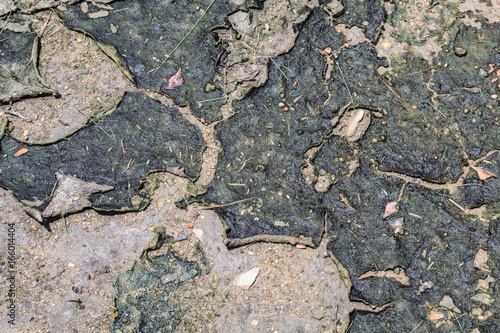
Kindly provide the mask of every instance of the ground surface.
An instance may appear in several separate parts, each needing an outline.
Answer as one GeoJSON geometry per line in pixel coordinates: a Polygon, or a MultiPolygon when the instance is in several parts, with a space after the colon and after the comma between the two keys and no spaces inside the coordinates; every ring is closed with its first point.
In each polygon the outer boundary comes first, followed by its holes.
{"type": "MultiPolygon", "coordinates": [[[[496,1],[374,2],[371,8],[358,7],[358,1],[269,1],[220,1],[231,8],[230,25],[216,31],[227,54],[198,57],[187,42],[157,74],[164,80],[143,79],[138,72],[159,64],[176,43],[162,39],[144,59],[140,47],[113,58],[106,46],[125,29],[146,44],[148,40],[130,25],[106,21],[102,26],[86,25],[87,13],[126,12],[134,1],[43,1],[4,1],[0,6],[5,35],[29,22],[35,31],[43,31],[36,61],[39,73],[31,72],[31,49],[12,71],[20,74],[23,87],[35,86],[49,96],[2,102],[0,114],[9,119],[8,138],[27,145],[52,145],[87,125],[89,117],[112,111],[127,91],[143,94],[169,108],[179,104],[181,115],[199,130],[206,145],[194,185],[173,168],[152,175],[140,196],[152,202],[141,212],[104,213],[90,209],[73,214],[70,207],[48,218],[35,219],[46,206],[16,201],[8,186],[0,190],[1,273],[2,331],[27,332],[157,331],[162,326],[174,331],[211,332],[379,332],[382,326],[393,332],[495,332],[500,320],[497,284],[499,269],[492,259],[499,256],[498,228],[499,198],[496,177],[477,180],[487,170],[499,174],[498,85],[500,4],[496,1]],[[16,326],[8,324],[8,227],[15,223],[16,267],[16,326]],[[247,290],[233,284],[237,276],[255,267],[261,269],[253,285],[247,290]],[[178,67],[182,64],[184,84],[165,91],[178,67]],[[268,191],[263,202],[245,200],[261,195],[247,181],[261,183],[268,191]],[[168,274],[155,275],[156,256],[169,263],[168,274]],[[209,186],[206,196],[199,196],[195,186],[209,186]],[[182,210],[175,202],[198,201],[182,210]],[[146,284],[132,273],[143,268],[146,284]],[[156,240],[171,235],[161,249],[156,240]],[[133,326],[142,320],[158,326],[133,326]],[[259,135],[271,122],[276,128],[259,135]],[[380,80],[378,75],[392,84],[396,92],[380,80]],[[397,202],[398,212],[392,212],[390,202],[397,202]],[[285,165],[288,176],[276,175],[285,165]]],[[[186,20],[175,33],[184,36],[211,2],[201,1],[175,20],[186,20]]],[[[205,19],[221,20],[225,7],[216,3],[205,19]]],[[[123,173],[134,166],[129,158],[117,161],[116,169],[123,173]]],[[[120,148],[125,156],[135,137],[133,133],[120,148]]],[[[21,147],[14,143],[12,150],[1,152],[4,161],[21,147]]],[[[200,28],[211,29],[214,24],[200,20],[200,28]]],[[[83,206],[100,207],[96,200],[83,206]]]]}

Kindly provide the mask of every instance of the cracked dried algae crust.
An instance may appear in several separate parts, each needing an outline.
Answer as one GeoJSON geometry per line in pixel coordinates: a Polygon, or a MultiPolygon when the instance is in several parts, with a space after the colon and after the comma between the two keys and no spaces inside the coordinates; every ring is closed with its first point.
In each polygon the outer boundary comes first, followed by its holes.
{"type": "MultiPolygon", "coordinates": [[[[0,55],[0,105],[11,103],[24,98],[37,97],[51,95],[53,91],[43,86],[37,77],[34,67],[29,60],[32,56],[33,42],[37,39],[37,35],[33,31],[16,33],[2,27],[0,31],[0,55]]],[[[16,16],[12,19],[15,21],[23,19],[16,16]]]]}
{"type": "Polygon", "coordinates": [[[113,187],[111,191],[90,195],[92,207],[102,210],[126,211],[143,209],[149,202],[149,194],[143,185],[148,174],[157,171],[165,171],[171,168],[183,168],[186,176],[193,180],[197,179],[201,170],[202,154],[205,148],[205,144],[197,128],[185,120],[178,110],[166,107],[159,103],[140,93],[126,93],[114,112],[101,118],[92,119],[87,127],[56,143],[44,146],[23,144],[7,135],[1,140],[2,158],[0,162],[0,185],[13,193],[16,198],[30,208],[32,213],[37,219],[42,220],[38,212],[42,212],[49,204],[56,191],[55,172],[72,175],[84,181],[113,187]],[[14,153],[22,149],[27,149],[27,153],[16,157],[14,153]]]}
{"type": "MultiPolygon", "coordinates": [[[[415,54],[405,54],[389,73],[380,78],[376,70],[388,63],[376,57],[374,47],[368,43],[342,49],[343,40],[331,31],[327,34],[316,33],[328,27],[325,13],[315,9],[300,30],[294,49],[269,64],[268,81],[245,99],[234,103],[236,114],[216,127],[223,149],[213,182],[202,199],[216,210],[226,223],[227,245],[235,246],[258,240],[267,241],[285,240],[281,235],[311,238],[316,245],[323,234],[323,215],[327,214],[327,233],[331,238],[329,250],[349,272],[353,283],[351,298],[379,307],[394,304],[379,313],[358,312],[350,330],[379,332],[385,329],[410,331],[419,325],[442,332],[461,327],[493,329],[497,326],[493,307],[483,303],[479,314],[475,287],[482,275],[474,271],[473,258],[479,248],[488,246],[489,230],[485,223],[466,215],[464,211],[487,204],[488,217],[498,213],[498,181],[493,177],[486,183],[470,173],[472,164],[486,161],[491,172],[498,174],[498,163],[494,158],[498,144],[496,86],[479,76],[476,66],[487,67],[498,54],[492,43],[486,43],[476,50],[470,50],[466,58],[453,53],[445,59],[440,53],[432,66],[415,54]],[[336,180],[326,192],[318,193],[299,171],[305,164],[304,153],[313,147],[319,147],[309,162],[314,168],[313,180],[325,174],[336,180]],[[366,112],[374,115],[357,140],[347,140],[357,127],[340,122],[339,111],[348,105],[366,110],[352,116],[360,122],[366,112]],[[410,282],[403,284],[384,277],[357,278],[369,271],[389,270],[403,267],[410,282]],[[456,112],[464,97],[486,116],[470,119],[465,112],[456,112]],[[460,315],[440,305],[447,294],[468,315],[459,322],[453,319],[460,315]],[[381,218],[386,203],[398,199],[399,213],[385,221],[381,218]],[[394,233],[389,222],[401,217],[404,223],[402,235],[394,233]],[[431,311],[443,311],[446,319],[438,323],[429,319],[431,311]],[[433,290],[416,295],[424,281],[433,281],[433,290]],[[323,76],[329,60],[333,65],[328,78],[323,76]],[[333,59],[322,55],[337,52],[333,59]],[[484,129],[479,131],[471,123],[484,129]],[[439,103],[444,98],[450,103],[439,103]]],[[[494,26],[485,25],[483,31],[471,28],[460,30],[468,40],[497,38],[494,26]]],[[[499,296],[492,290],[491,299],[499,296]]]]}
{"type": "Polygon", "coordinates": [[[207,122],[212,122],[222,118],[219,110],[226,100],[223,88],[214,81],[217,66],[222,50],[216,47],[218,41],[211,30],[217,27],[224,27],[228,25],[227,17],[236,7],[233,3],[227,0],[212,1],[207,8],[200,8],[199,2],[163,2],[151,0],[142,1],[128,0],[110,3],[112,10],[107,11],[108,15],[92,19],[90,14],[102,10],[91,4],[87,5],[86,12],[78,5],[69,6],[67,11],[57,11],[66,26],[89,35],[97,41],[102,48],[120,67],[127,77],[131,78],[138,87],[157,91],[170,97],[179,106],[189,106],[193,114],[207,122]],[[167,89],[168,79],[177,73],[180,68],[182,72],[183,84],[173,89],[167,89]]]}
{"type": "Polygon", "coordinates": [[[118,316],[115,320],[110,332],[173,332],[182,327],[189,327],[189,323],[183,317],[186,310],[182,310],[182,302],[176,293],[178,287],[191,282],[195,278],[203,273],[204,256],[201,251],[201,262],[187,261],[176,254],[172,247],[175,239],[164,234],[160,234],[156,241],[155,248],[146,250],[142,257],[135,263],[132,269],[121,273],[118,277],[114,285],[117,294],[115,305],[118,316]]]}

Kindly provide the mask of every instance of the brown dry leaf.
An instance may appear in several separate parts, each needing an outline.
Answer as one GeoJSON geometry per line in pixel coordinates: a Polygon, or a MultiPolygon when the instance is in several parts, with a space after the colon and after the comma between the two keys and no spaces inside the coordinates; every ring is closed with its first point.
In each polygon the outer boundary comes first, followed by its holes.
{"type": "Polygon", "coordinates": [[[429,314],[429,318],[432,322],[433,321],[439,320],[444,318],[444,314],[440,312],[433,312],[429,314]]]}
{"type": "Polygon", "coordinates": [[[16,157],[20,156],[28,152],[28,150],[29,149],[23,148],[19,150],[13,155],[16,157]]]}
{"type": "Polygon", "coordinates": [[[170,78],[168,82],[168,86],[164,89],[168,90],[172,90],[176,87],[182,85],[183,81],[182,76],[181,78],[182,73],[181,71],[181,67],[179,67],[179,69],[176,74],[171,77],[170,78]]]}
{"type": "Polygon", "coordinates": [[[389,216],[396,212],[397,211],[397,207],[396,209],[397,202],[396,201],[392,201],[392,202],[387,203],[385,208],[385,212],[383,216],[384,219],[389,216]]]}
{"type": "Polygon", "coordinates": [[[485,180],[491,177],[496,177],[496,175],[489,171],[480,167],[476,167],[472,165],[471,164],[471,168],[473,168],[477,173],[480,179],[481,180],[485,180]]]}

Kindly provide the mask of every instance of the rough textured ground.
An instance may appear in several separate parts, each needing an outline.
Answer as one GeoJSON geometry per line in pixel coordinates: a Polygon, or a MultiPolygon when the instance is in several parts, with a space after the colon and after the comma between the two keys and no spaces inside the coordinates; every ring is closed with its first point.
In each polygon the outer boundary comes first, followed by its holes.
{"type": "MultiPolygon", "coordinates": [[[[31,68],[30,51],[12,71],[24,73],[15,84],[59,94],[1,104],[0,113],[10,119],[9,136],[26,144],[51,144],[83,127],[91,116],[112,111],[125,91],[143,93],[168,108],[173,107],[199,129],[207,146],[198,180],[193,184],[174,170],[152,174],[144,184],[144,194],[153,200],[143,212],[101,215],[92,209],[68,216],[35,220],[28,204],[20,205],[7,190],[0,189],[0,232],[7,238],[9,223],[15,223],[16,250],[17,326],[8,325],[6,315],[0,322],[1,330],[25,332],[157,331],[168,318],[170,331],[348,332],[389,332],[496,332],[499,326],[498,290],[498,181],[486,172],[499,173],[498,121],[499,13],[497,1],[392,2],[282,1],[219,1],[207,16],[219,23],[232,11],[226,23],[214,30],[224,56],[211,51],[205,60],[195,47],[210,48],[210,44],[194,32],[192,41],[179,49],[156,74],[164,80],[143,79],[145,68],[158,65],[174,45],[163,41],[171,26],[176,40],[191,28],[210,2],[192,3],[189,10],[164,26],[156,23],[164,3],[146,0],[136,19],[155,28],[151,38],[160,38],[149,50],[148,38],[119,20],[103,26],[92,25],[88,13],[126,13],[135,1],[31,1],[3,1],[0,8],[6,35],[28,23],[41,32],[37,73],[31,68]],[[247,290],[232,284],[237,275],[255,267],[261,268],[255,283],[247,290]],[[186,84],[165,91],[180,62],[186,84]],[[200,199],[216,210],[187,202],[199,199],[205,185],[210,191],[200,199]],[[163,268],[168,274],[158,275],[156,257],[172,264],[163,268]],[[150,283],[133,277],[138,265],[150,283]],[[68,30],[67,26],[86,30],[100,43],[82,33],[68,30]],[[108,46],[114,44],[126,50],[116,56],[108,46]],[[246,202],[265,191],[268,198],[246,202]],[[164,237],[169,241],[160,249],[157,239],[164,237]],[[145,42],[139,47],[135,39],[126,40],[129,34],[145,42]],[[277,175],[283,166],[290,175],[277,175]],[[185,18],[186,25],[175,24],[185,18]]],[[[0,276],[2,315],[6,314],[8,252],[6,240],[1,242],[0,276]]],[[[213,27],[203,20],[200,29],[213,27]]]]}

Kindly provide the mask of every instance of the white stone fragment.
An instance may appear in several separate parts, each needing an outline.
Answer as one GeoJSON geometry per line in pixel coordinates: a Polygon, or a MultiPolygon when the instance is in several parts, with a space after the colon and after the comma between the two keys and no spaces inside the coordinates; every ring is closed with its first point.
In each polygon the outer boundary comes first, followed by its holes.
{"type": "Polygon", "coordinates": [[[255,281],[260,271],[260,269],[256,267],[248,271],[237,276],[233,282],[233,284],[240,287],[244,289],[248,289],[255,281]]]}

